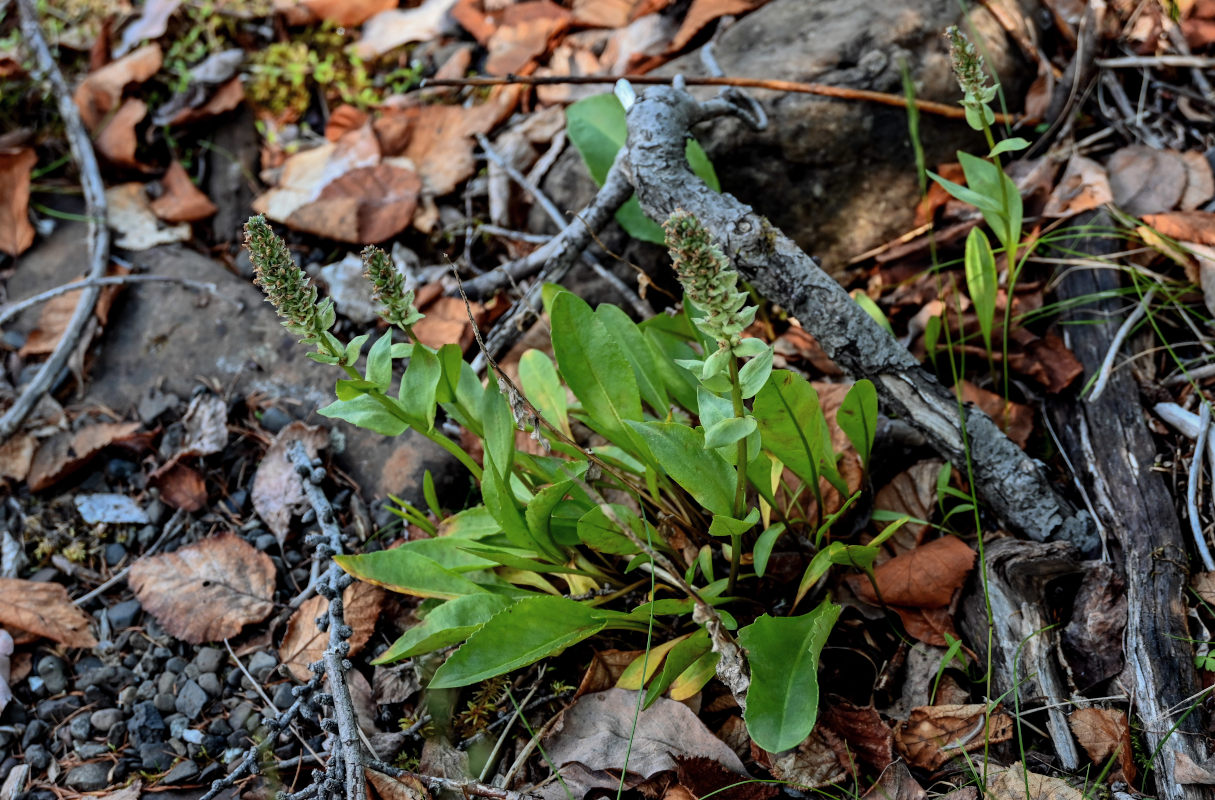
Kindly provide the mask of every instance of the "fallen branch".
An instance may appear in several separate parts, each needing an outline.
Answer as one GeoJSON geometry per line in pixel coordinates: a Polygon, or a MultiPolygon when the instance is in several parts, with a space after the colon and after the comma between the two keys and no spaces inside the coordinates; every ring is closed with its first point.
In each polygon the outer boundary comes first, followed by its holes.
{"type": "MultiPolygon", "coordinates": [[[[83,124],[69,88],[42,33],[34,0],[17,0],[22,34],[26,45],[33,51],[39,68],[49,79],[64,126],[73,160],[79,170],[88,219],[89,263],[87,278],[94,280],[103,278],[109,259],[110,237],[107,225],[107,211],[104,187],[89,134],[83,124]]],[[[92,315],[100,293],[99,286],[91,286],[83,289],[72,316],[54,350],[14,403],[0,419],[0,441],[4,441],[14,433],[52,385],[67,363],[87,322],[92,315]]]]}
{"type": "Polygon", "coordinates": [[[19,301],[8,304],[0,309],[0,326],[27,309],[66,293],[86,288],[155,282],[178,283],[196,291],[205,292],[226,301],[241,306],[240,302],[224,296],[215,284],[203,282],[172,276],[137,274],[92,278],[61,285],[19,301]]]}

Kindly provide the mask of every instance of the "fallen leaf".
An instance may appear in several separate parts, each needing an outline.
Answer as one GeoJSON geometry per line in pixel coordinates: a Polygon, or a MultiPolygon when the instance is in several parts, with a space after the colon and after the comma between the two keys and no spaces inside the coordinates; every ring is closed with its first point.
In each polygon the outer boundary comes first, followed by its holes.
{"type": "Polygon", "coordinates": [[[370,118],[366,112],[348,104],[342,104],[331,112],[325,128],[325,137],[328,141],[337,142],[346,134],[365,126],[370,118]]]}
{"type": "Polygon", "coordinates": [[[643,651],[626,651],[612,649],[603,651],[594,650],[591,661],[583,675],[575,695],[575,699],[589,693],[599,692],[614,687],[625,670],[643,651]]]}
{"type": "Polygon", "coordinates": [[[1115,203],[1124,211],[1134,216],[1166,212],[1177,207],[1185,187],[1187,170],[1180,153],[1172,150],[1157,149],[1141,145],[1131,145],[1115,152],[1107,161],[1110,185],[1115,203]]]}
{"type": "Polygon", "coordinates": [[[1020,447],[1024,449],[1033,430],[1034,411],[1029,407],[1013,401],[1008,401],[1000,395],[981,388],[963,379],[961,387],[962,400],[966,403],[974,404],[996,423],[999,428],[1020,447]]]}
{"type": "Polygon", "coordinates": [[[1071,618],[1062,632],[1062,652],[1076,685],[1081,691],[1085,691],[1121,673],[1124,666],[1123,648],[1107,646],[1109,642],[1123,641],[1127,620],[1127,596],[1124,576],[1107,564],[1098,562],[1086,568],[1074,601],[1071,618]]]}
{"type": "Polygon", "coordinates": [[[13,698],[10,682],[12,678],[11,665],[11,660],[14,650],[14,644],[12,636],[4,629],[0,627],[0,713],[2,713],[8,704],[13,698]]]}
{"type": "Polygon", "coordinates": [[[842,699],[834,699],[822,710],[821,723],[841,737],[858,760],[877,771],[885,770],[894,760],[894,740],[891,728],[874,708],[856,706],[842,699]]]}
{"type": "Polygon", "coordinates": [[[923,609],[900,606],[889,606],[900,618],[908,635],[922,642],[938,647],[947,646],[946,634],[958,639],[950,610],[946,608],[923,609]]]}
{"type": "Polygon", "coordinates": [[[420,6],[406,10],[392,9],[383,11],[367,20],[363,27],[362,36],[355,46],[355,53],[362,59],[374,58],[404,44],[435,39],[444,28],[447,15],[456,0],[426,0],[420,6]]]}
{"type": "Polygon", "coordinates": [[[354,169],[328,183],[315,200],[293,211],[284,222],[291,228],[336,240],[357,244],[380,243],[403,231],[412,221],[422,183],[416,172],[411,168],[395,163],[383,162],[374,166],[354,169]]]}
{"type": "Polygon", "coordinates": [[[1009,364],[1016,372],[1038,382],[1050,395],[1061,392],[1077,380],[1084,372],[1084,367],[1056,333],[1050,332],[1040,338],[1023,327],[1014,331],[1013,339],[1020,345],[1016,352],[1010,353],[1009,364]]]}
{"type": "Polygon", "coordinates": [[[989,716],[984,704],[927,706],[913,709],[907,721],[898,725],[895,730],[895,738],[898,748],[912,766],[928,770],[935,770],[963,752],[971,752],[1012,739],[1012,719],[998,710],[989,716]]]}
{"type": "MultiPolygon", "coordinates": [[[[204,102],[201,98],[198,105],[189,105],[173,112],[167,123],[172,126],[179,126],[191,124],[221,115],[238,107],[244,99],[243,84],[239,75],[223,83],[204,102]]],[[[154,117],[153,121],[158,122],[163,106],[154,117]]]]}
{"type": "Polygon", "coordinates": [[[253,479],[251,494],[254,509],[280,543],[284,544],[290,531],[290,520],[293,513],[304,506],[306,499],[301,479],[287,455],[287,448],[293,440],[298,439],[302,442],[310,458],[315,458],[319,449],[328,445],[328,434],[323,428],[306,425],[297,421],[287,425],[277,434],[258,467],[253,479]]]}
{"type": "Polygon", "coordinates": [[[1042,775],[1025,770],[1021,763],[1017,762],[1007,769],[987,772],[987,796],[993,800],[1083,800],[1085,795],[1062,779],[1042,775]]]}
{"type": "Polygon", "coordinates": [[[215,204],[195,186],[179,161],[173,160],[161,181],[164,191],[162,195],[151,202],[150,208],[156,216],[168,223],[197,222],[214,215],[217,211],[215,204]]]}
{"type": "Polygon", "coordinates": [[[161,48],[156,44],[149,44],[89,74],[74,92],[74,99],[86,127],[95,131],[107,114],[117,106],[124,88],[129,84],[145,82],[160,70],[163,60],[161,48]]]}
{"type": "MultiPolygon", "coordinates": [[[[463,350],[470,346],[473,340],[473,334],[466,308],[462,299],[442,296],[421,310],[425,313],[424,318],[413,325],[413,330],[416,340],[432,348],[439,348],[448,343],[457,342],[463,350]]],[[[469,301],[475,319],[480,326],[484,320],[484,307],[477,303],[469,301]]]]}
{"type": "Polygon", "coordinates": [[[1201,764],[1196,763],[1189,755],[1184,752],[1178,751],[1176,757],[1175,777],[1178,782],[1184,784],[1215,785],[1215,759],[1207,759],[1201,764]]]}
{"type": "MultiPolygon", "coordinates": [[[[329,643],[329,634],[320,630],[316,624],[316,618],[327,612],[329,600],[318,595],[305,600],[289,619],[286,632],[278,651],[280,660],[299,681],[307,681],[312,675],[309,665],[321,659],[329,643]]],[[[343,592],[343,607],[345,623],[353,629],[353,634],[349,639],[351,657],[362,649],[373,633],[385,600],[385,592],[377,586],[357,581],[343,592]]]]}
{"type": "Polygon", "coordinates": [[[911,774],[905,762],[899,761],[882,771],[875,783],[861,796],[861,800],[927,800],[928,795],[911,774]]]}
{"type": "MultiPolygon", "coordinates": [[[[80,297],[80,290],[73,290],[52,298],[43,305],[35,328],[29,335],[18,353],[23,357],[49,354],[56,348],[74,313],[80,297]]],[[[119,285],[101,287],[94,310],[93,316],[103,326],[108,320],[108,313],[118,293],[123,288],[119,285]]],[[[130,271],[112,264],[107,271],[107,276],[126,274],[130,271]]]]}
{"type": "Polygon", "coordinates": [[[134,251],[141,251],[160,245],[188,241],[192,234],[190,224],[184,223],[165,227],[152,210],[143,183],[133,182],[110,187],[106,190],[107,220],[110,227],[120,234],[114,243],[116,247],[134,251]]]}
{"type": "Polygon", "coordinates": [[[670,44],[669,51],[673,53],[680,51],[702,30],[721,16],[745,14],[763,5],[767,0],[693,0],[692,4],[684,18],[683,22],[670,44]]]}
{"type": "Polygon", "coordinates": [[[156,487],[160,493],[160,500],[173,507],[192,513],[201,509],[206,505],[208,494],[205,480],[196,470],[176,460],[149,476],[149,485],[156,487]]]}
{"type": "Polygon", "coordinates": [[[572,8],[572,22],[577,25],[588,27],[618,28],[627,25],[632,18],[634,13],[647,0],[574,0],[572,8]]]}
{"type": "Polygon", "coordinates": [[[500,76],[529,73],[535,67],[535,59],[546,52],[550,43],[568,27],[570,20],[570,12],[548,0],[525,0],[508,6],[498,18],[498,26],[487,42],[488,53],[484,68],[487,74],[500,76]]]}
{"type": "Polygon", "coordinates": [[[0,578],[0,625],[10,629],[16,629],[47,638],[69,647],[90,648],[97,646],[97,641],[89,629],[90,617],[72,603],[65,587],[56,583],[0,578]]]}
{"type": "Polygon", "coordinates": [[[412,662],[388,666],[380,665],[374,666],[372,679],[373,695],[376,702],[381,705],[387,705],[405,702],[423,688],[412,662]]]}
{"type": "Polygon", "coordinates": [[[0,149],[0,196],[6,198],[0,204],[0,251],[15,257],[25,251],[34,241],[35,231],[28,217],[31,172],[37,161],[37,156],[33,148],[0,149]]]}
{"type": "MultiPolygon", "coordinates": [[[[922,545],[907,553],[896,557],[876,567],[873,576],[885,604],[917,608],[943,608],[949,606],[956,591],[960,589],[973,566],[977,554],[957,537],[947,535],[922,545]]],[[[857,595],[867,602],[876,604],[878,600],[868,579],[849,581],[857,595]]]]}
{"type": "Polygon", "coordinates": [[[110,445],[131,439],[141,427],[139,422],[125,423],[101,423],[85,427],[75,432],[62,432],[41,443],[33,458],[27,481],[31,490],[40,491],[67,477],[87,465],[95,455],[110,445]]]}
{"type": "Polygon", "coordinates": [[[16,481],[25,480],[30,470],[37,445],[36,438],[24,432],[17,432],[0,444],[0,479],[16,481]]]}
{"type": "Polygon", "coordinates": [[[1079,155],[1072,155],[1063,174],[1048,199],[1042,213],[1045,217],[1056,218],[1065,218],[1100,207],[1114,200],[1109,177],[1105,168],[1095,161],[1079,155]]]}
{"type": "Polygon", "coordinates": [[[135,155],[138,143],[136,126],[145,118],[148,106],[139,98],[127,98],[116,112],[107,119],[94,138],[94,143],[98,152],[113,165],[129,169],[142,169],[143,165],[137,160],[135,155]]]}
{"type": "Polygon", "coordinates": [[[774,777],[804,790],[810,790],[841,782],[848,777],[848,771],[841,761],[840,756],[844,746],[840,738],[823,725],[817,725],[809,736],[795,748],[776,754],[765,753],[752,743],[752,750],[758,762],[771,772],[774,777]]]}
{"type": "Polygon", "coordinates": [[[404,775],[399,778],[391,777],[369,768],[364,770],[368,783],[382,800],[430,800],[430,794],[420,780],[412,775],[404,775]]]}
{"type": "Polygon", "coordinates": [[[167,554],[140,558],[132,566],[127,580],[140,603],[173,637],[194,644],[234,637],[245,625],[262,621],[274,610],[275,568],[269,557],[235,534],[228,532],[207,538],[167,554]]]}
{"type": "Polygon", "coordinates": [[[1096,708],[1083,708],[1073,711],[1068,718],[1069,725],[1078,742],[1092,761],[1100,767],[1112,756],[1117,756],[1121,775],[1118,779],[1131,783],[1135,780],[1136,770],[1130,736],[1130,727],[1125,713],[1120,710],[1096,708]]]}
{"type": "Polygon", "coordinates": [[[1211,245],[1215,245],[1215,213],[1200,211],[1175,211],[1159,214],[1148,214],[1141,217],[1145,223],[1161,235],[1180,241],[1211,245]]]}
{"type": "Polygon", "coordinates": [[[184,428],[184,437],[176,457],[203,456],[221,452],[227,447],[228,438],[227,417],[227,405],[222,398],[210,393],[201,393],[193,397],[181,421],[184,428]]]}
{"type": "Polygon", "coordinates": [[[931,526],[928,522],[937,504],[936,480],[943,462],[938,460],[920,461],[897,475],[877,491],[874,502],[875,508],[926,521],[921,523],[912,521],[905,524],[893,534],[887,545],[896,555],[910,551],[922,542],[924,536],[931,526]]]}
{"type": "Polygon", "coordinates": [[[139,15],[123,31],[119,45],[114,49],[114,58],[122,57],[141,41],[158,39],[166,32],[168,21],[181,4],[181,0],[145,0],[139,15]]]}
{"type": "Polygon", "coordinates": [[[299,4],[310,12],[314,20],[326,21],[340,27],[353,27],[361,25],[375,15],[397,7],[397,0],[299,0],[299,4]]]}
{"type": "Polygon", "coordinates": [[[127,495],[112,493],[95,493],[91,494],[77,494],[74,499],[74,503],[85,522],[89,524],[103,523],[108,524],[148,524],[150,521],[147,514],[142,507],[127,495]]]}
{"type": "Polygon", "coordinates": [[[1215,176],[1212,172],[1212,166],[1202,151],[1186,151],[1181,153],[1181,157],[1185,165],[1187,172],[1185,189],[1179,203],[1179,208],[1184,211],[1194,210],[1206,203],[1215,195],[1215,176]]]}
{"type": "Polygon", "coordinates": [[[697,800],[711,795],[722,800],[767,800],[779,793],[779,789],[771,783],[740,783],[740,776],[712,759],[699,756],[678,756],[676,776],[679,783],[674,789],[682,790],[674,794],[669,790],[663,800],[697,800]]]}

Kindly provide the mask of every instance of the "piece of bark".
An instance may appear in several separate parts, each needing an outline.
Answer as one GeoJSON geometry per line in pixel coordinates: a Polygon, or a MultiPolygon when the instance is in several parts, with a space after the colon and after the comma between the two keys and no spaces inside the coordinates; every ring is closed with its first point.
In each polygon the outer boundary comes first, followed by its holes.
{"type": "MultiPolygon", "coordinates": [[[[1076,468],[1107,536],[1114,565],[1125,569],[1128,615],[1125,644],[1135,714],[1154,759],[1157,795],[1168,800],[1215,798],[1215,788],[1181,782],[1176,773],[1179,758],[1202,764],[1208,754],[1202,709],[1190,711],[1199,688],[1186,618],[1185,586],[1188,575],[1187,541],[1175,511],[1175,503],[1161,475],[1152,469],[1157,452],[1143,419],[1137,387],[1129,370],[1114,370],[1104,393],[1093,403],[1074,397],[1056,397],[1047,409],[1064,450],[1076,468]]],[[[1058,288],[1062,336],[1090,375],[1099,368],[1122,321],[1119,272],[1099,269],[1070,269],[1058,288]]],[[[1106,255],[1121,247],[1118,238],[1086,236],[1064,244],[1063,252],[1106,255]]],[[[1077,228],[1112,226],[1112,221],[1104,211],[1076,218],[1077,228]]]]}
{"type": "Polygon", "coordinates": [[[690,212],[709,230],[743,275],[764,297],[788,310],[821,345],[830,358],[854,378],[872,379],[886,408],[916,427],[938,452],[957,465],[973,464],[975,484],[981,495],[1010,529],[1036,540],[1064,539],[1089,552],[1097,547],[1090,520],[1057,495],[1036,463],[1013,443],[978,408],[967,407],[965,425],[968,437],[963,437],[955,398],[902,346],[851,299],[843,288],[787,237],[749,207],[727,194],[714,192],[690,170],[685,154],[686,140],[694,124],[737,112],[734,106],[721,99],[701,104],[678,87],[649,87],[628,112],[628,155],[637,197],[647,215],[661,223],[678,207],[690,212]]]}

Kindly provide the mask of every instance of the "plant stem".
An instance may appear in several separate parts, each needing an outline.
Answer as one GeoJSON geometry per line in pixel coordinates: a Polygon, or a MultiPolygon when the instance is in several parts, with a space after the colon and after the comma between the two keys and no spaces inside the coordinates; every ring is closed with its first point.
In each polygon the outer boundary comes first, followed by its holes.
{"type": "MultiPolygon", "coordinates": [[[[734,503],[734,517],[741,520],[744,515],[745,501],[747,453],[747,437],[742,437],[737,444],[737,462],[736,467],[737,479],[734,503]]],[[[744,418],[746,413],[743,403],[742,392],[739,376],[738,359],[731,357],[730,363],[731,394],[735,418],[744,418]]],[[[730,594],[734,591],[741,558],[742,534],[731,535],[731,559],[730,570],[726,593],[730,594]]]]}

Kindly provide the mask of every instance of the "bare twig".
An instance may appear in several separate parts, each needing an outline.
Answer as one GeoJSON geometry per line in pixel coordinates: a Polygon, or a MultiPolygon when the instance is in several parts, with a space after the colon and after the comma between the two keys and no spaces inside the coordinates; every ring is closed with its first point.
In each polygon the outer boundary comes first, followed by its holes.
{"type": "Polygon", "coordinates": [[[0,325],[4,324],[17,315],[31,307],[66,293],[86,288],[136,283],[167,282],[179,283],[191,289],[207,293],[226,301],[241,305],[239,302],[221,294],[215,284],[191,280],[172,276],[138,274],[113,276],[84,280],[55,287],[20,301],[8,304],[0,309],[0,325]]]}
{"type": "MultiPolygon", "coordinates": [[[[80,173],[88,220],[89,255],[88,279],[98,279],[104,276],[109,257],[110,237],[106,221],[107,211],[104,187],[89,134],[83,124],[69,88],[42,33],[34,0],[17,0],[22,34],[26,44],[33,52],[40,70],[46,74],[52,87],[74,161],[80,173]]],[[[12,435],[47,391],[68,362],[81,333],[92,314],[100,293],[99,287],[93,286],[82,290],[78,303],[55,349],[14,403],[0,419],[0,442],[12,435]]]]}
{"type": "Polygon", "coordinates": [[[1088,399],[1090,403],[1099,399],[1105,390],[1114,367],[1114,363],[1124,341],[1134,327],[1145,315],[1155,294],[1155,286],[1145,293],[1140,302],[1119,328],[1102,363],[1097,380],[1094,385],[1088,399]]]}
{"type": "MultiPolygon", "coordinates": [[[[145,556],[154,554],[164,542],[179,531],[183,525],[185,512],[179,509],[166,524],[160,535],[144,553],[145,556]]],[[[92,590],[73,601],[75,606],[82,606],[97,597],[103,594],[110,588],[125,579],[132,566],[129,565],[92,590]]]]}
{"type": "Polygon", "coordinates": [[[1204,400],[1201,404],[1198,435],[1195,445],[1195,452],[1191,464],[1187,484],[1187,503],[1190,525],[1197,549],[1207,572],[1215,571],[1215,562],[1206,541],[1198,505],[1198,486],[1204,460],[1204,451],[1211,429],[1211,407],[1204,400]]]}
{"type": "Polygon", "coordinates": [[[411,777],[426,785],[431,791],[442,790],[452,791],[460,794],[491,798],[495,800],[531,800],[532,795],[510,790],[502,789],[475,781],[463,781],[442,777],[426,775],[395,767],[380,761],[368,759],[367,767],[392,777],[411,777]]]}

